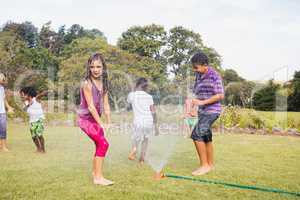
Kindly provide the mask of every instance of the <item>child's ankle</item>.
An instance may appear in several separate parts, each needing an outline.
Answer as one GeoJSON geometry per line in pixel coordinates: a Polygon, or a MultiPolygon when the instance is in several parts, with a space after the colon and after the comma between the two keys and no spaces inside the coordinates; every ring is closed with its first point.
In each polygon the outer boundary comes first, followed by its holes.
{"type": "Polygon", "coordinates": [[[202,167],[200,168],[208,168],[212,167],[208,164],[204,164],[200,166],[202,167]]]}

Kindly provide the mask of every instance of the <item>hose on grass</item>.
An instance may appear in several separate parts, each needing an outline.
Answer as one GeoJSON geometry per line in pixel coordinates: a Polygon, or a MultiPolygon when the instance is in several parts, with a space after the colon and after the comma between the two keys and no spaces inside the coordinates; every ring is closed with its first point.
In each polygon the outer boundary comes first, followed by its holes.
{"type": "Polygon", "coordinates": [[[186,176],[182,176],[169,174],[164,174],[166,178],[167,177],[177,179],[190,180],[192,181],[206,183],[210,184],[225,185],[223,186],[238,188],[248,190],[252,190],[259,191],[276,193],[292,195],[300,197],[300,193],[298,192],[292,192],[279,189],[263,187],[252,186],[250,185],[245,185],[230,183],[225,182],[221,181],[209,180],[200,179],[186,176]]]}

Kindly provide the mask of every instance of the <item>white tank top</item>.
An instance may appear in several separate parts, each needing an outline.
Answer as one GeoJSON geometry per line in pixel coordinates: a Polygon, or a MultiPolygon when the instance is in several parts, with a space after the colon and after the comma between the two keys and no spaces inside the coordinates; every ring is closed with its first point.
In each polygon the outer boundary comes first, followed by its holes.
{"type": "Polygon", "coordinates": [[[0,114],[6,113],[5,106],[5,91],[3,86],[1,84],[0,87],[0,114]]]}

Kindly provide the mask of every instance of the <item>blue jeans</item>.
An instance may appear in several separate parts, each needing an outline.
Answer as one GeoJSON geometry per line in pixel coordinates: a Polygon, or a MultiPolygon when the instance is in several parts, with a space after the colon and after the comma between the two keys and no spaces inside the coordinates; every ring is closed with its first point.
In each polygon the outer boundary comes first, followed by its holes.
{"type": "Polygon", "coordinates": [[[0,113],[0,139],[6,139],[7,135],[7,124],[6,113],[0,113]]]}

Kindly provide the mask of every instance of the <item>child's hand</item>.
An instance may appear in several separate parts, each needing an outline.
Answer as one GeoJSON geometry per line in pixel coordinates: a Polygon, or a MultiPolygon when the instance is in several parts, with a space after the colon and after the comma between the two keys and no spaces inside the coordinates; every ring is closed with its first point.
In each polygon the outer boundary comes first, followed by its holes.
{"type": "Polygon", "coordinates": [[[104,131],[105,135],[106,135],[110,132],[111,128],[111,124],[103,124],[102,127],[104,131]]]}
{"type": "Polygon", "coordinates": [[[26,100],[24,102],[24,107],[25,107],[29,106],[29,102],[30,101],[26,100]]]}
{"type": "Polygon", "coordinates": [[[196,99],[192,99],[192,104],[195,105],[200,106],[205,105],[203,100],[196,99]]]}
{"type": "Polygon", "coordinates": [[[9,113],[14,113],[14,109],[15,108],[9,107],[7,111],[9,113]]]}
{"type": "Polygon", "coordinates": [[[103,125],[104,129],[107,130],[111,128],[111,124],[106,124],[108,123],[104,124],[103,125]]]}

